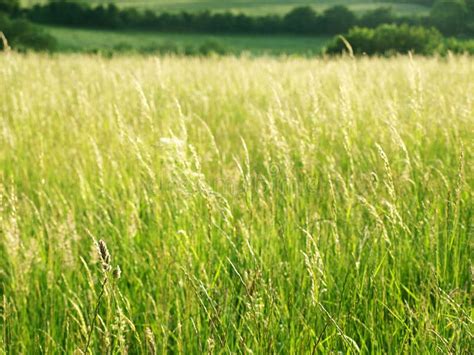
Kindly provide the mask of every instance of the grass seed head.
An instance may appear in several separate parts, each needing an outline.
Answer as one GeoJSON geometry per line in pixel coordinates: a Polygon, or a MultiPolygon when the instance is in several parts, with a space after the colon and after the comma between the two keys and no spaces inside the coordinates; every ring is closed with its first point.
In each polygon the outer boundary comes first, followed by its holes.
{"type": "Polygon", "coordinates": [[[119,266],[116,266],[113,271],[112,274],[114,278],[118,280],[121,276],[121,270],[119,266]]]}
{"type": "Polygon", "coordinates": [[[106,244],[103,240],[99,240],[97,247],[104,271],[109,271],[111,268],[111,257],[106,244]]]}
{"type": "Polygon", "coordinates": [[[145,330],[146,343],[148,348],[148,353],[153,355],[157,353],[156,348],[155,337],[153,332],[150,327],[146,327],[145,330]]]}

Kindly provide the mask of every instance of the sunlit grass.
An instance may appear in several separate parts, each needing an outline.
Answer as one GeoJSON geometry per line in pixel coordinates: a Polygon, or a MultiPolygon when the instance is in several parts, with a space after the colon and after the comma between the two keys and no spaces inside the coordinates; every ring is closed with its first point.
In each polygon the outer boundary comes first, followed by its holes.
{"type": "Polygon", "coordinates": [[[87,348],[94,353],[127,352],[136,353],[304,353],[335,351],[373,353],[467,353],[472,351],[472,274],[474,61],[469,57],[311,60],[307,59],[161,58],[16,55],[0,55],[0,353],[70,353],[87,348]],[[112,265],[121,267],[122,276],[106,284],[95,241],[106,241],[112,265]]]}

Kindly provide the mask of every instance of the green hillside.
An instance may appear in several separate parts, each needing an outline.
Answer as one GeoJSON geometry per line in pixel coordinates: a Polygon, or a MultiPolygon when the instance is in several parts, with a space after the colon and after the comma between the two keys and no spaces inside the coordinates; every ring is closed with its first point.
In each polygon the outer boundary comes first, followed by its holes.
{"type": "Polygon", "coordinates": [[[236,54],[247,52],[256,55],[267,54],[271,55],[294,54],[302,55],[319,53],[326,44],[329,38],[323,36],[319,37],[269,36],[261,36],[229,35],[215,36],[203,34],[183,34],[157,33],[134,31],[114,31],[81,29],[47,26],[42,26],[57,39],[59,52],[88,52],[100,49],[105,51],[112,50],[122,47],[131,49],[148,48],[159,46],[173,45],[182,48],[192,46],[199,46],[208,41],[218,41],[230,52],[236,54]]]}
{"type": "MultiPolygon", "coordinates": [[[[354,11],[359,13],[383,6],[391,6],[395,11],[401,15],[414,14],[414,13],[425,14],[430,10],[427,7],[413,4],[406,4],[398,2],[388,2],[364,0],[321,0],[317,1],[299,0],[256,0],[252,1],[246,0],[234,0],[230,1],[210,0],[180,0],[176,1],[168,0],[116,0],[113,2],[120,6],[129,6],[141,8],[147,8],[159,11],[201,11],[205,10],[222,11],[243,12],[251,14],[258,14],[273,13],[278,14],[285,13],[297,6],[311,6],[317,10],[321,11],[331,6],[338,5],[346,5],[354,11]]],[[[106,0],[83,0],[84,2],[102,4],[107,4],[112,1],[106,0]]],[[[23,0],[23,5],[30,5],[37,3],[46,2],[43,0],[23,0]]]]}

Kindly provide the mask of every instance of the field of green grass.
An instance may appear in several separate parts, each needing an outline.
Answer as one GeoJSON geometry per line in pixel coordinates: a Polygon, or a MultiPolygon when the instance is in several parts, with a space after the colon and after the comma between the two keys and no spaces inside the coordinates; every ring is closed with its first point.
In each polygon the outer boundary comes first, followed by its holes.
{"type": "MultiPolygon", "coordinates": [[[[230,1],[212,0],[182,0],[178,1],[168,0],[115,0],[114,3],[120,6],[131,6],[139,8],[145,8],[160,11],[205,11],[203,10],[242,12],[254,15],[259,15],[272,13],[277,14],[283,14],[288,12],[296,6],[311,6],[318,11],[322,11],[330,6],[339,5],[346,5],[354,11],[360,13],[383,6],[391,6],[395,12],[401,15],[426,14],[430,11],[428,7],[412,4],[400,3],[396,1],[390,2],[381,2],[366,0],[322,0],[318,1],[300,0],[259,0],[255,1],[245,0],[234,0],[230,1]]],[[[108,4],[111,0],[84,0],[87,2],[97,4],[108,4]]],[[[23,5],[29,5],[43,2],[40,0],[24,0],[23,5]]]]}
{"type": "Polygon", "coordinates": [[[231,53],[239,54],[245,52],[257,55],[267,54],[272,55],[288,54],[309,55],[319,54],[331,38],[325,37],[269,36],[214,35],[196,34],[178,34],[147,32],[119,31],[108,31],[66,28],[49,26],[41,26],[56,38],[58,42],[58,50],[62,52],[86,52],[97,50],[107,51],[119,47],[127,46],[137,49],[149,48],[168,45],[184,48],[190,46],[198,46],[209,41],[216,41],[220,43],[231,53]]]}
{"type": "Polygon", "coordinates": [[[361,59],[128,57],[108,58],[84,55],[9,54],[0,55],[0,306],[0,354],[76,354],[247,353],[263,354],[358,353],[467,354],[473,351],[473,292],[474,140],[474,60],[470,57],[361,59]]]}

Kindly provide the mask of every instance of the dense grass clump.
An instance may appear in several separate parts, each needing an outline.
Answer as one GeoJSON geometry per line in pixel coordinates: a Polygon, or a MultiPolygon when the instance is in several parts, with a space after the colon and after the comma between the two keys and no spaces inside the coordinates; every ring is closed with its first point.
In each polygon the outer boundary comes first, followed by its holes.
{"type": "Polygon", "coordinates": [[[133,353],[311,353],[315,352],[452,353],[472,352],[473,159],[474,61],[467,57],[335,60],[216,58],[104,58],[92,56],[50,56],[9,54],[0,57],[0,353],[128,352],[133,353]]]}

